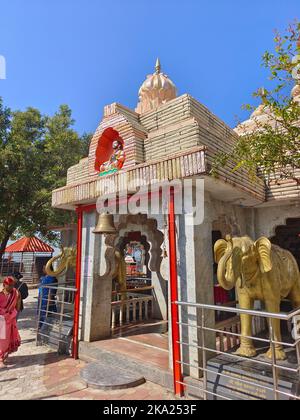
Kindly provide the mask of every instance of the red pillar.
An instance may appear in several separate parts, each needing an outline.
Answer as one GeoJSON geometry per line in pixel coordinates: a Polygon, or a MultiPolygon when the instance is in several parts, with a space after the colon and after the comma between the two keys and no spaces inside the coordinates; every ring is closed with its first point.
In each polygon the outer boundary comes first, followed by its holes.
{"type": "Polygon", "coordinates": [[[172,188],[170,193],[169,214],[169,247],[170,269],[170,281],[171,303],[171,313],[172,335],[173,363],[174,391],[176,395],[181,396],[183,395],[184,391],[181,361],[181,350],[179,342],[180,340],[179,317],[179,311],[177,303],[178,299],[178,276],[177,267],[176,236],[175,206],[175,195],[174,188],[172,188]]]}
{"type": "Polygon", "coordinates": [[[78,219],[77,224],[77,249],[76,272],[76,281],[75,286],[77,290],[75,295],[74,312],[74,316],[73,339],[73,344],[72,355],[74,359],[78,359],[79,334],[79,326],[80,304],[80,300],[81,278],[81,272],[82,250],[82,236],[83,214],[83,210],[79,208],[76,210],[78,219]]]}

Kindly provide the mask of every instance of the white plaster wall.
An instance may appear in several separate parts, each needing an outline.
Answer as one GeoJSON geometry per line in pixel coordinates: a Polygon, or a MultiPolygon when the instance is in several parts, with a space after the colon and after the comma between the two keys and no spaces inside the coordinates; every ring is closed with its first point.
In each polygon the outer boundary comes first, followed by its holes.
{"type": "Polygon", "coordinates": [[[285,225],[288,218],[300,218],[300,206],[295,204],[287,205],[258,208],[255,211],[255,240],[262,236],[265,236],[270,238],[275,235],[275,231],[276,227],[281,225],[285,225]]]}

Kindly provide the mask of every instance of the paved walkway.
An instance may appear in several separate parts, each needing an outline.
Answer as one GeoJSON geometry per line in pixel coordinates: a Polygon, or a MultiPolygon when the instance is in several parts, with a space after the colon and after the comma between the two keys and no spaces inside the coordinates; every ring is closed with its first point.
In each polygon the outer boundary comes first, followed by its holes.
{"type": "Polygon", "coordinates": [[[25,309],[20,318],[18,323],[22,340],[22,345],[18,352],[12,355],[9,359],[8,368],[4,370],[0,371],[0,400],[16,400],[21,399],[31,400],[46,399],[99,400],[165,400],[172,399],[172,395],[162,387],[148,382],[136,388],[125,390],[107,392],[88,389],[78,376],[80,369],[86,365],[81,361],[76,361],[70,358],[59,356],[51,350],[46,347],[37,347],[35,344],[35,339],[37,292],[32,290],[30,296],[25,303],[25,309]]]}

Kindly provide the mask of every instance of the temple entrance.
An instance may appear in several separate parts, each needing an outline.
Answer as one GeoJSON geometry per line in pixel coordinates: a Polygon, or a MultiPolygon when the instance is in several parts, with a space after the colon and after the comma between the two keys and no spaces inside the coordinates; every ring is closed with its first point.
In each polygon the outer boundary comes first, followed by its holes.
{"type": "Polygon", "coordinates": [[[146,236],[143,236],[140,231],[136,232],[130,232],[123,240],[121,244],[121,250],[124,256],[126,267],[126,280],[128,289],[137,288],[141,288],[149,286],[152,286],[151,277],[151,271],[149,270],[149,266],[150,254],[149,256],[150,245],[147,240],[146,236]]]}
{"type": "Polygon", "coordinates": [[[112,334],[125,335],[134,332],[166,334],[168,327],[167,313],[164,313],[164,307],[167,307],[167,294],[162,293],[158,280],[157,272],[153,272],[153,262],[151,266],[151,259],[154,253],[158,255],[158,250],[153,248],[160,245],[153,240],[151,245],[148,238],[149,233],[138,230],[131,230],[125,232],[120,235],[116,246],[122,256],[125,265],[126,285],[126,292],[121,290],[122,286],[115,281],[113,287],[112,312],[112,334]]]}
{"type": "Polygon", "coordinates": [[[123,215],[116,226],[117,235],[107,235],[104,240],[105,250],[105,260],[108,273],[115,272],[114,256],[116,252],[123,257],[118,276],[112,278],[111,321],[111,334],[100,340],[89,342],[80,342],[80,357],[84,360],[93,360],[106,365],[110,364],[113,357],[113,364],[123,369],[127,367],[129,371],[139,372],[145,379],[164,385],[171,389],[173,385],[173,377],[170,365],[168,322],[168,296],[169,262],[163,251],[165,238],[163,232],[159,229],[157,220],[143,215],[123,215]],[[123,277],[124,272],[126,282],[122,281],[118,278],[123,277]],[[122,287],[126,284],[125,291],[122,287]]]}

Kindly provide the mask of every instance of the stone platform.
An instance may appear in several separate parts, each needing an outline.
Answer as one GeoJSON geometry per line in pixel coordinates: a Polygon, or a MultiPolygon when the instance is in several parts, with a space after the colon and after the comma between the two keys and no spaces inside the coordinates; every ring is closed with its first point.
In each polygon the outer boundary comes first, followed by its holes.
{"type": "Polygon", "coordinates": [[[95,362],[89,364],[80,372],[80,376],[86,383],[90,388],[104,390],[115,390],[126,389],[136,387],[146,382],[143,376],[129,372],[125,370],[111,366],[95,362]]]}
{"type": "MultiPolygon", "coordinates": [[[[208,361],[207,367],[209,371],[208,376],[208,390],[211,394],[208,394],[209,399],[220,400],[226,399],[237,400],[275,400],[273,373],[271,365],[263,365],[258,362],[271,363],[260,353],[256,358],[245,360],[239,360],[235,359],[229,355],[220,355],[208,361]]],[[[299,377],[296,373],[283,369],[297,369],[297,364],[293,362],[294,357],[290,357],[287,361],[278,362],[277,374],[278,378],[277,397],[280,400],[292,400],[300,396],[300,384],[299,377]]]]}

